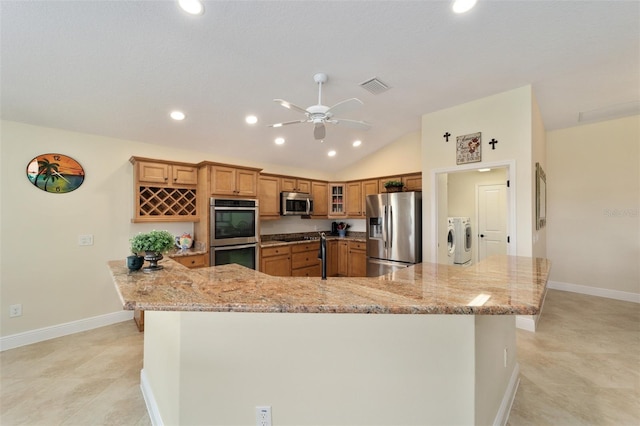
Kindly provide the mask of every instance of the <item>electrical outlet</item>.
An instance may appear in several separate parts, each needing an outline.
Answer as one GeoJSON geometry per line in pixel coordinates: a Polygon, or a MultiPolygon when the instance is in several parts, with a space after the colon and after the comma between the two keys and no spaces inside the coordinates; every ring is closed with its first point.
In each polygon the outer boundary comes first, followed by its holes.
{"type": "Polygon", "coordinates": [[[271,413],[271,406],[256,406],[256,426],[272,426],[271,413]]]}
{"type": "Polygon", "coordinates": [[[87,234],[85,235],[79,235],[78,238],[78,245],[81,246],[88,246],[93,245],[93,235],[91,234],[87,234]]]}
{"type": "Polygon", "coordinates": [[[20,304],[13,304],[15,305],[10,305],[9,310],[9,317],[18,317],[22,315],[22,305],[20,304]]]}

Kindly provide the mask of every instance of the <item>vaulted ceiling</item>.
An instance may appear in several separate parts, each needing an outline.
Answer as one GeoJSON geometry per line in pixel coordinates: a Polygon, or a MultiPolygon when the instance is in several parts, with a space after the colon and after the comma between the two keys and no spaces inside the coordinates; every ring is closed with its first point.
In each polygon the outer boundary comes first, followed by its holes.
{"type": "Polygon", "coordinates": [[[218,155],[330,172],[337,171],[409,133],[419,131],[421,115],[531,83],[547,130],[579,125],[578,114],[603,108],[633,106],[640,102],[640,1],[480,1],[468,14],[454,15],[449,1],[206,1],[203,16],[189,16],[179,9],[176,1],[4,1],[0,2],[1,46],[1,113],[3,119],[212,153],[209,160],[218,155]],[[330,106],[347,98],[358,97],[365,105],[342,115],[346,118],[368,121],[373,126],[366,131],[328,124],[324,142],[313,140],[313,125],[306,123],[270,129],[267,124],[304,118],[300,113],[286,109],[272,101],[279,97],[305,108],[318,102],[318,91],[312,76],[319,71],[329,74],[323,89],[323,104],[330,106]],[[390,87],[387,91],[373,95],[359,84],[375,76],[390,87]],[[167,116],[174,108],[186,112],[186,120],[177,123],[167,116]],[[258,124],[249,125],[243,120],[248,113],[258,116],[258,124]],[[273,144],[278,135],[286,139],[285,145],[273,144]],[[359,148],[350,146],[354,139],[363,140],[359,148]],[[335,158],[326,156],[330,149],[337,150],[335,158]]]}

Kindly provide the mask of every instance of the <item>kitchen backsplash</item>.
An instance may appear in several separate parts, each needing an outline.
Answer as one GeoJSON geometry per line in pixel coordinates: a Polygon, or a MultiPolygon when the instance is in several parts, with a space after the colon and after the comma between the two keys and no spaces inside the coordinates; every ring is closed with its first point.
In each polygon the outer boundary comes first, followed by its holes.
{"type": "Polygon", "coordinates": [[[350,225],[349,231],[354,232],[365,232],[365,219],[304,219],[297,217],[283,217],[278,220],[264,220],[260,222],[260,235],[280,234],[301,233],[307,233],[317,231],[326,231],[331,229],[331,222],[344,222],[350,225]]]}

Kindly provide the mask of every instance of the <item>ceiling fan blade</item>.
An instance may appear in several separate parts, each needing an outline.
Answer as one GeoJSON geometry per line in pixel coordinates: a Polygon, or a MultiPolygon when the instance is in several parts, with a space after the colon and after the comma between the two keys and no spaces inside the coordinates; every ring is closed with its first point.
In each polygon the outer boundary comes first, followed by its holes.
{"type": "Polygon", "coordinates": [[[346,119],[333,119],[330,121],[334,124],[352,128],[356,129],[367,130],[371,128],[371,124],[367,123],[368,122],[346,119]]]}
{"type": "Polygon", "coordinates": [[[293,121],[278,123],[268,125],[268,127],[277,128],[277,127],[281,127],[286,125],[302,123],[307,122],[307,120],[297,120],[293,121]]]}
{"type": "Polygon", "coordinates": [[[325,138],[326,133],[326,129],[324,123],[315,123],[314,128],[314,138],[317,140],[321,140],[325,138]]]}
{"type": "Polygon", "coordinates": [[[305,114],[307,113],[306,109],[303,108],[282,99],[274,99],[274,103],[275,102],[288,109],[294,110],[305,114]]]}
{"type": "Polygon", "coordinates": [[[346,100],[345,100],[338,103],[329,108],[327,112],[330,116],[337,115],[350,111],[364,104],[363,102],[356,98],[351,98],[346,100]]]}

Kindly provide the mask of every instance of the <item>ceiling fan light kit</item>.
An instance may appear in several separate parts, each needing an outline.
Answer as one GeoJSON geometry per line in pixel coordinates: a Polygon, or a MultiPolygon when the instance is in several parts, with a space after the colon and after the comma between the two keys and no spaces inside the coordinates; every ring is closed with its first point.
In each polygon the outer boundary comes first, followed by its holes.
{"type": "Polygon", "coordinates": [[[274,99],[275,102],[284,107],[302,113],[306,115],[306,119],[292,121],[272,124],[268,126],[275,128],[291,124],[306,123],[313,123],[314,127],[314,140],[323,140],[326,136],[326,129],[325,124],[329,123],[362,130],[368,130],[371,126],[369,123],[362,121],[338,118],[334,115],[346,112],[363,105],[363,102],[356,98],[352,98],[339,102],[331,107],[326,106],[322,104],[322,85],[328,81],[328,76],[324,73],[315,73],[314,80],[318,85],[318,103],[305,109],[282,99],[274,99]]]}

